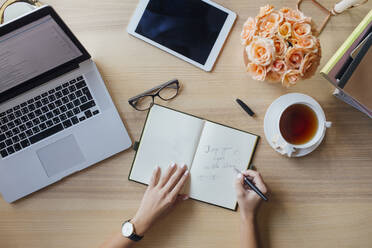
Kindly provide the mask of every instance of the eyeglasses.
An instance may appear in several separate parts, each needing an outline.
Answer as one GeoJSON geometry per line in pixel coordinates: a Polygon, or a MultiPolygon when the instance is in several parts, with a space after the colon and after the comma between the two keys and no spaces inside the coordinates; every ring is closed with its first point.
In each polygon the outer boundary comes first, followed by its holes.
{"type": "Polygon", "coordinates": [[[142,111],[144,111],[150,109],[154,104],[155,97],[158,97],[165,101],[167,101],[171,100],[177,96],[179,92],[180,86],[180,85],[177,79],[174,79],[144,92],[144,93],[138,95],[133,97],[128,100],[129,104],[137,110],[142,111]]]}

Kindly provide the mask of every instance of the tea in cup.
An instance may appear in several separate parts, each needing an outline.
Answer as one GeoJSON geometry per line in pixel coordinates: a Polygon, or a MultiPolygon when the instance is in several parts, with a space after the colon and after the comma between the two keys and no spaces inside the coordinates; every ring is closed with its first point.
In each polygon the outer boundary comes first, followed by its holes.
{"type": "Polygon", "coordinates": [[[285,106],[279,115],[277,126],[277,134],[272,142],[276,145],[276,149],[280,150],[282,154],[286,154],[290,158],[294,152],[299,149],[306,149],[313,146],[322,140],[326,128],[331,127],[331,122],[327,122],[325,119],[324,113],[307,102],[298,102],[285,106]]]}

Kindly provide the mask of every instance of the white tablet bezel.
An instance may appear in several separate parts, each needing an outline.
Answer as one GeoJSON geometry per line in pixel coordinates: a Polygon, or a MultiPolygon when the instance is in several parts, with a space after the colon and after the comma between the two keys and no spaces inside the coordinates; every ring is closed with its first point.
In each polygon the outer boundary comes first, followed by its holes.
{"type": "Polygon", "coordinates": [[[236,19],[236,14],[230,10],[223,7],[209,0],[200,0],[219,9],[227,13],[228,15],[224,24],[214,45],[204,65],[197,62],[187,57],[164,46],[135,32],[135,31],[142,16],[150,0],[140,0],[140,1],[133,15],[127,28],[127,32],[132,35],[175,56],[185,61],[206,71],[211,71],[221,50],[234,23],[236,19]]]}

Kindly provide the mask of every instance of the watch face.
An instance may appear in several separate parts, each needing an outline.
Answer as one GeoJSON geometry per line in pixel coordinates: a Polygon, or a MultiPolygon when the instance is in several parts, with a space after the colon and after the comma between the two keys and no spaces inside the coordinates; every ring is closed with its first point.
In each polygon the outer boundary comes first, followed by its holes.
{"type": "Polygon", "coordinates": [[[122,233],[124,237],[129,237],[133,234],[134,228],[132,223],[128,222],[126,222],[122,227],[122,233]]]}

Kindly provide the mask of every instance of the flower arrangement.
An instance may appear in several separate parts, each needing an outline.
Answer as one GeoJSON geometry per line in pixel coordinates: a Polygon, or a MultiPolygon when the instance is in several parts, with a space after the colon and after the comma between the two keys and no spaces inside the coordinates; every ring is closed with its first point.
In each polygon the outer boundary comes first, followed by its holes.
{"type": "Polygon", "coordinates": [[[321,56],[320,42],[312,33],[312,25],[311,18],[305,16],[301,11],[288,8],[283,8],[278,11],[270,4],[260,8],[259,14],[255,18],[249,17],[242,27],[241,38],[242,44],[245,48],[244,53],[244,59],[247,71],[255,80],[264,81],[275,83],[281,82],[283,86],[287,87],[295,85],[301,79],[305,79],[313,76],[319,64],[321,56]]]}

